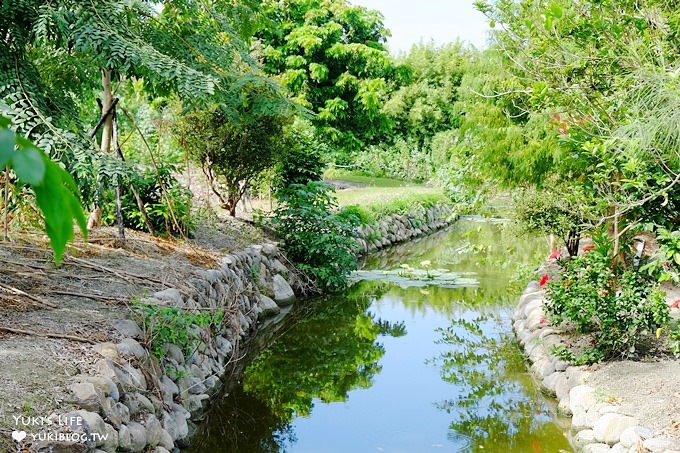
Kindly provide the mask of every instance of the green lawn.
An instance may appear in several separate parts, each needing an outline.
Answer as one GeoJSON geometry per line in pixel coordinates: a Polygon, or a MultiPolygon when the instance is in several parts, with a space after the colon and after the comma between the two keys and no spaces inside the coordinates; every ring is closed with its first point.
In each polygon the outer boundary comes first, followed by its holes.
{"type": "Polygon", "coordinates": [[[344,172],[340,175],[336,169],[330,175],[328,173],[324,176],[328,179],[363,184],[367,187],[361,187],[337,190],[335,194],[341,207],[357,206],[362,218],[366,221],[376,220],[392,214],[405,214],[413,210],[417,206],[423,206],[428,207],[436,204],[449,202],[447,198],[440,189],[435,187],[387,178],[376,178],[354,175],[348,172],[344,172]]]}
{"type": "Polygon", "coordinates": [[[355,184],[360,184],[368,186],[381,187],[401,187],[412,186],[416,183],[397,179],[371,176],[358,175],[348,171],[340,169],[329,169],[324,174],[324,179],[331,180],[337,180],[355,184]]]}

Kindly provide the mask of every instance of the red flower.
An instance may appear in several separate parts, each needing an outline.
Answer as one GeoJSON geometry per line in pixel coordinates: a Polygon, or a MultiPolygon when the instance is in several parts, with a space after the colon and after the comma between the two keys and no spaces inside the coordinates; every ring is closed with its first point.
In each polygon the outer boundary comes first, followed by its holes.
{"type": "Polygon", "coordinates": [[[670,308],[680,308],[680,299],[676,299],[670,306],[670,308]]]}
{"type": "Polygon", "coordinates": [[[558,250],[556,250],[552,252],[548,258],[550,260],[555,260],[559,258],[560,256],[560,251],[558,250]]]}
{"type": "Polygon", "coordinates": [[[541,318],[539,322],[539,323],[543,325],[546,324],[547,324],[547,320],[545,318],[541,318]]]}
{"type": "Polygon", "coordinates": [[[595,248],[596,246],[594,244],[591,244],[584,246],[582,250],[585,252],[589,251],[595,248]]]}
{"type": "Polygon", "coordinates": [[[548,274],[544,274],[539,281],[539,284],[542,288],[548,282],[549,278],[548,274]]]}

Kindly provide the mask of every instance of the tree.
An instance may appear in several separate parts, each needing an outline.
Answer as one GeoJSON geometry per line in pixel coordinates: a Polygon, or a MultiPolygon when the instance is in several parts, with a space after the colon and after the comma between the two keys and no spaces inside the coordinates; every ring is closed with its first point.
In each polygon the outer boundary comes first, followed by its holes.
{"type": "Polygon", "coordinates": [[[247,11],[254,6],[250,0],[206,2],[191,0],[166,2],[159,13],[156,2],[111,0],[99,2],[23,0],[0,5],[0,30],[6,45],[0,53],[0,73],[7,82],[0,89],[0,99],[5,99],[9,107],[4,113],[16,120],[17,130],[38,143],[54,158],[62,160],[75,176],[87,202],[101,203],[102,188],[121,185],[123,167],[112,151],[120,151],[114,135],[116,110],[123,110],[113,91],[130,76],[144,81],[147,96],[177,96],[188,106],[218,105],[226,115],[236,119],[246,105],[256,116],[281,111],[287,103],[277,84],[260,72],[255,61],[249,54],[248,36],[253,23],[247,11]],[[80,116],[83,100],[93,100],[98,96],[101,104],[94,118],[80,116]],[[98,138],[100,153],[96,153],[89,136],[98,138]],[[84,127],[90,121],[95,128],[84,127]]]}
{"type": "MultiPolygon", "coordinates": [[[[673,84],[673,68],[677,61],[678,13],[676,8],[664,1],[650,1],[642,5],[634,1],[600,1],[580,0],[566,4],[561,2],[477,2],[479,9],[486,13],[497,28],[494,39],[511,76],[510,90],[495,92],[494,96],[509,97],[519,113],[511,118],[524,129],[526,137],[542,129],[547,132],[534,143],[542,143],[553,157],[552,173],[583,188],[583,204],[598,214],[597,225],[607,225],[614,240],[613,254],[618,257],[622,236],[650,218],[645,212],[649,206],[668,206],[664,201],[680,181],[677,129],[674,125],[677,91],[673,84]]],[[[500,151],[501,158],[509,155],[500,151]]]]}
{"type": "Polygon", "coordinates": [[[458,98],[458,91],[471,51],[466,50],[461,43],[452,43],[437,47],[432,42],[413,46],[407,55],[397,61],[400,66],[409,70],[408,82],[392,93],[382,110],[394,121],[393,134],[410,141],[420,148],[429,146],[434,135],[457,127],[461,115],[454,106],[458,98]]]}
{"type": "Polygon", "coordinates": [[[235,122],[231,121],[220,108],[215,108],[205,111],[195,111],[187,115],[180,121],[177,133],[181,144],[200,165],[209,182],[211,189],[220,200],[224,208],[234,217],[237,204],[252,182],[261,172],[274,164],[276,155],[279,153],[284,124],[286,120],[285,116],[275,117],[261,115],[235,122]]]}
{"type": "Polygon", "coordinates": [[[387,126],[386,118],[381,109],[395,74],[395,67],[383,45],[389,32],[384,28],[380,13],[358,6],[351,6],[344,0],[265,0],[261,8],[268,25],[256,34],[260,41],[257,50],[267,73],[275,75],[299,103],[315,114],[313,121],[328,140],[344,152],[360,150],[367,144],[377,142],[385,133],[387,126]]]}

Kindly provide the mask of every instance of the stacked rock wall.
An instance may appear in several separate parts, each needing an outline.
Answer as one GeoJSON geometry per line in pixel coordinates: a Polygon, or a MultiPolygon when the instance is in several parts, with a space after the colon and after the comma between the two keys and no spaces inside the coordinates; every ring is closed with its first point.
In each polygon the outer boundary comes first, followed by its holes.
{"type": "Polygon", "coordinates": [[[239,342],[255,329],[257,322],[277,314],[296,299],[293,288],[299,288],[295,270],[286,265],[275,244],[250,247],[225,257],[215,269],[198,271],[190,280],[192,291],[170,288],[157,292],[142,300],[144,304],[185,309],[195,312],[224,312],[224,320],[218,329],[193,325],[188,327],[196,341],[194,350],[186,351],[174,344],[166,343],[160,358],[150,352],[146,346],[153,333],[144,323],[124,318],[110,321],[119,334],[119,341],[95,344],[92,356],[98,358],[88,372],[74,377],[69,387],[72,396],[71,405],[77,409],[67,414],[53,415],[68,423],[55,423],[55,439],[59,439],[58,432],[68,432],[82,435],[86,442],[70,443],[52,439],[34,443],[30,449],[37,452],[60,451],[134,452],[149,451],[164,453],[186,445],[192,433],[194,420],[200,419],[212,399],[220,391],[227,366],[239,358],[239,342]]]}
{"type": "Polygon", "coordinates": [[[389,246],[398,243],[429,234],[452,224],[456,219],[453,207],[446,205],[439,205],[429,208],[421,208],[415,209],[405,215],[393,214],[373,223],[360,226],[357,231],[357,244],[360,254],[366,254],[389,246]]]}
{"type": "MultiPolygon", "coordinates": [[[[74,377],[69,389],[72,396],[70,403],[74,410],[66,414],[52,414],[69,423],[54,423],[55,439],[59,439],[59,432],[80,434],[85,442],[71,442],[51,439],[35,443],[29,448],[34,452],[70,451],[123,452],[152,451],[156,453],[175,451],[188,444],[196,421],[201,419],[214,396],[219,393],[223,385],[222,379],[229,366],[240,357],[239,343],[253,332],[258,322],[277,315],[295,300],[294,288],[300,292],[301,283],[292,267],[272,243],[250,247],[224,257],[217,268],[197,271],[189,280],[191,291],[170,288],[154,293],[140,301],[145,305],[179,308],[191,313],[223,311],[225,318],[218,331],[211,327],[203,328],[193,325],[188,327],[189,335],[197,340],[195,350],[186,351],[172,343],[165,343],[160,359],[149,350],[152,328],[136,322],[127,311],[122,319],[110,320],[118,334],[119,340],[94,345],[92,356],[96,358],[94,366],[82,374],[74,377]]],[[[391,215],[376,223],[359,227],[357,241],[359,253],[366,253],[436,231],[449,225],[455,220],[452,207],[436,206],[428,209],[416,208],[407,215],[391,215]]]]}

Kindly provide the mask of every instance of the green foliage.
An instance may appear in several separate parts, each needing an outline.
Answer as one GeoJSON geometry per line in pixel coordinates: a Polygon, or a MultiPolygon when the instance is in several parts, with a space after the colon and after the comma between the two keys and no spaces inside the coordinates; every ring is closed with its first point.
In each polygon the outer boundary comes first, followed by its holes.
{"type": "Polygon", "coordinates": [[[276,194],[280,204],[271,216],[271,224],[288,258],[301,270],[311,277],[321,289],[332,291],[343,289],[346,285],[346,278],[350,272],[356,268],[356,261],[353,255],[354,242],[353,230],[358,224],[358,219],[352,215],[338,215],[333,212],[337,206],[329,186],[321,182],[310,182],[305,185],[293,184],[276,194]]]}
{"type": "Polygon", "coordinates": [[[670,227],[677,221],[677,208],[669,195],[677,191],[678,150],[680,146],[676,125],[680,110],[678,100],[677,61],[678,12],[675,6],[661,0],[652,0],[641,7],[637,2],[579,0],[568,3],[488,1],[476,4],[494,23],[503,24],[494,31],[495,50],[501,71],[493,70],[489,74],[503,74],[489,90],[474,90],[492,99],[485,110],[499,114],[498,120],[517,145],[494,149],[494,142],[480,136],[490,146],[483,160],[497,175],[541,184],[550,173],[566,183],[568,194],[574,189],[583,195],[580,203],[594,215],[596,221],[609,224],[615,239],[612,254],[619,254],[622,234],[639,223],[654,222],[670,227]],[[542,171],[526,173],[523,169],[533,162],[542,171]],[[533,173],[540,178],[527,177],[533,173]]]}
{"type": "MultiPolygon", "coordinates": [[[[466,50],[460,42],[446,44],[437,48],[431,43],[413,46],[407,55],[398,60],[398,64],[409,69],[409,81],[394,91],[382,109],[393,122],[393,134],[401,140],[407,141],[422,152],[426,152],[434,136],[438,133],[457,127],[460,120],[460,113],[456,104],[458,97],[458,89],[468,63],[470,51],[466,50]]],[[[444,163],[447,161],[443,160],[436,163],[444,163]]]]}
{"type": "Polygon", "coordinates": [[[368,150],[360,152],[354,155],[353,164],[359,172],[367,175],[392,178],[420,182],[429,180],[433,173],[434,164],[428,151],[422,149],[415,143],[406,141],[402,139],[398,139],[390,144],[382,144],[369,147],[368,150]]]}
{"type": "Polygon", "coordinates": [[[201,165],[214,193],[219,197],[223,207],[233,216],[238,202],[254,180],[261,172],[274,164],[276,156],[282,146],[281,136],[286,118],[282,116],[258,116],[248,119],[244,117],[240,123],[232,122],[218,107],[205,111],[195,111],[184,116],[178,125],[176,132],[182,145],[193,159],[201,165]]]}
{"type": "Polygon", "coordinates": [[[224,312],[220,310],[212,312],[204,312],[194,313],[175,307],[151,305],[140,303],[134,303],[133,309],[140,322],[140,326],[144,332],[151,351],[157,358],[161,358],[165,355],[164,344],[173,344],[181,348],[187,357],[202,339],[196,332],[194,328],[219,328],[224,318],[224,312]]]}
{"type": "Polygon", "coordinates": [[[655,255],[645,264],[640,269],[641,272],[645,272],[657,279],[660,282],[671,281],[676,284],[680,284],[680,231],[671,231],[664,229],[659,229],[657,233],[657,238],[659,245],[659,249],[655,255]]]}
{"type": "Polygon", "coordinates": [[[415,217],[422,217],[427,209],[434,207],[438,205],[447,204],[448,200],[442,193],[401,193],[398,198],[386,199],[360,205],[352,205],[348,206],[360,213],[359,218],[375,222],[391,215],[407,215],[415,217]]]}
{"type": "MultiPolygon", "coordinates": [[[[172,167],[162,167],[157,170],[153,169],[147,169],[140,173],[131,172],[126,179],[120,178],[121,190],[121,202],[125,227],[147,232],[148,227],[140,210],[131,188],[135,188],[144,204],[147,216],[154,231],[161,234],[169,234],[175,236],[188,236],[192,228],[191,211],[191,205],[192,193],[186,188],[181,185],[173,175],[176,169],[172,167]]],[[[113,191],[108,191],[106,195],[104,206],[103,223],[112,224],[116,223],[115,202],[113,191]]]]}
{"type": "Polygon", "coordinates": [[[45,230],[49,238],[54,253],[55,263],[59,263],[65,250],[66,243],[74,237],[73,224],[74,219],[85,236],[87,235],[86,221],[77,194],[77,188],[71,176],[64,170],[50,159],[32,143],[9,128],[11,122],[6,118],[0,115],[0,166],[5,168],[5,178],[9,178],[9,169],[13,170],[20,183],[29,185],[33,190],[37,204],[45,219],[45,230]]]}
{"type": "Polygon", "coordinates": [[[635,354],[640,343],[657,328],[666,324],[669,320],[668,308],[662,293],[654,281],[643,274],[626,268],[620,263],[613,264],[610,256],[612,245],[604,236],[596,239],[597,246],[588,252],[561,263],[562,271],[560,279],[549,283],[548,298],[545,303],[546,313],[554,324],[570,323],[578,333],[591,335],[593,339],[592,351],[587,351],[588,356],[579,361],[595,357],[603,359],[629,357],[635,354]]]}
{"type": "Polygon", "coordinates": [[[395,68],[383,44],[388,33],[382,23],[382,17],[378,12],[349,4],[344,0],[288,0],[282,1],[268,0],[263,2],[262,10],[268,25],[256,35],[260,40],[258,51],[262,58],[266,72],[277,77],[299,103],[316,114],[312,120],[328,141],[345,152],[361,149],[367,144],[376,142],[386,131],[386,117],[381,111],[395,68]]]}
{"type": "Polygon", "coordinates": [[[515,222],[523,230],[529,232],[539,232],[545,234],[554,234],[566,244],[570,255],[575,256],[578,251],[578,240],[586,225],[584,218],[585,214],[581,212],[582,206],[578,201],[579,199],[572,190],[570,194],[566,185],[562,184],[550,190],[526,189],[517,191],[513,198],[513,214],[515,222]]]}
{"type": "Polygon", "coordinates": [[[321,180],[325,164],[322,157],[327,153],[327,145],[320,140],[311,124],[300,120],[284,129],[284,139],[274,170],[273,187],[275,191],[283,189],[292,184],[307,184],[308,182],[321,180]]]}

